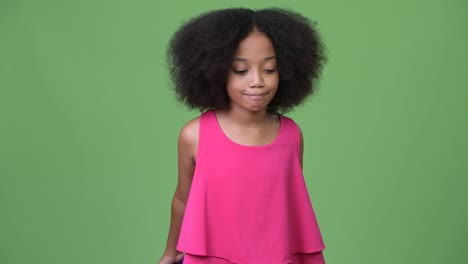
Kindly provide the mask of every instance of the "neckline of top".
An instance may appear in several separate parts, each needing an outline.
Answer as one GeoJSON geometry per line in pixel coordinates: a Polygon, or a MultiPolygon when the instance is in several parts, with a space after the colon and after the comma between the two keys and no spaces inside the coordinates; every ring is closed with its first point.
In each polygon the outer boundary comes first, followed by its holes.
{"type": "Polygon", "coordinates": [[[214,110],[210,110],[211,114],[214,119],[216,126],[218,130],[227,141],[231,142],[231,144],[246,148],[263,148],[271,146],[275,144],[279,139],[282,133],[282,132],[284,125],[284,117],[280,114],[278,114],[279,118],[279,122],[280,122],[278,130],[274,139],[270,142],[265,144],[259,145],[247,145],[236,142],[227,136],[220,124],[215,111],[214,110]]]}

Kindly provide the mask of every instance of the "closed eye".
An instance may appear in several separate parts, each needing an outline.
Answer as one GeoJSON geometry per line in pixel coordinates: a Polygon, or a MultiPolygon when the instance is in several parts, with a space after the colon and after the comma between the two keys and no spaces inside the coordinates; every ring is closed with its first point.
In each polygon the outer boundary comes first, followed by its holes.
{"type": "Polygon", "coordinates": [[[275,72],[277,70],[275,69],[267,69],[263,70],[268,74],[271,74],[275,72]]]}
{"type": "Polygon", "coordinates": [[[233,70],[236,74],[241,75],[245,75],[247,72],[247,70],[233,70]]]}

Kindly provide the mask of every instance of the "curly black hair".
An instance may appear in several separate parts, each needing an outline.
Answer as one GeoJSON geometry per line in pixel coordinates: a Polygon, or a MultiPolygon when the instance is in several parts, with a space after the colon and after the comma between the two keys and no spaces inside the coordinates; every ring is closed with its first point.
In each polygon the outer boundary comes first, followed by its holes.
{"type": "Polygon", "coordinates": [[[186,22],[173,36],[169,44],[167,52],[167,59],[177,99],[192,109],[202,110],[228,108],[229,100],[226,90],[227,73],[232,64],[233,58],[240,42],[254,30],[262,32],[268,36],[272,42],[276,55],[279,74],[279,86],[276,94],[268,106],[268,112],[287,112],[304,101],[316,88],[318,79],[326,60],[325,48],[316,28],[316,24],[300,14],[290,10],[275,8],[264,9],[256,11],[244,8],[229,8],[204,13],[186,22]]]}

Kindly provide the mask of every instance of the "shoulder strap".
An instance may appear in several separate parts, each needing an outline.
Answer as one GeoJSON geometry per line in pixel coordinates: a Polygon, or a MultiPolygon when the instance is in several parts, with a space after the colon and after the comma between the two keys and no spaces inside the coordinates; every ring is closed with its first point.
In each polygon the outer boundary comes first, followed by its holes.
{"type": "Polygon", "coordinates": [[[217,122],[214,110],[208,110],[200,115],[200,121],[199,135],[197,155],[197,160],[207,152],[212,146],[216,142],[217,138],[217,122]]]}
{"type": "Polygon", "coordinates": [[[282,127],[282,131],[284,139],[282,139],[293,145],[297,147],[298,151],[300,151],[300,143],[301,139],[300,138],[300,129],[299,127],[294,120],[288,117],[281,115],[282,127]]]}

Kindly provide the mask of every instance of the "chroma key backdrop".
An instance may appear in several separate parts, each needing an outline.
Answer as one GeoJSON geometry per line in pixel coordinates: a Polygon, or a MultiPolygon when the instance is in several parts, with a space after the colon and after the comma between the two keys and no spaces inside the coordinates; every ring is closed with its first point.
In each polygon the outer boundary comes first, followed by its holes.
{"type": "Polygon", "coordinates": [[[173,32],[189,18],[209,10],[231,7],[263,8],[277,6],[298,11],[316,22],[327,48],[328,58],[317,92],[302,106],[287,114],[301,125],[305,137],[304,175],[326,246],[324,254],[328,264],[468,264],[468,76],[468,2],[455,0],[406,1],[376,1],[366,0],[344,1],[307,0],[297,1],[208,1],[90,0],[70,1],[48,0],[1,0],[0,5],[0,264],[156,264],[164,251],[170,217],[170,204],[177,179],[177,139],[181,126],[201,113],[188,110],[175,100],[165,59],[166,46],[173,32]]]}

